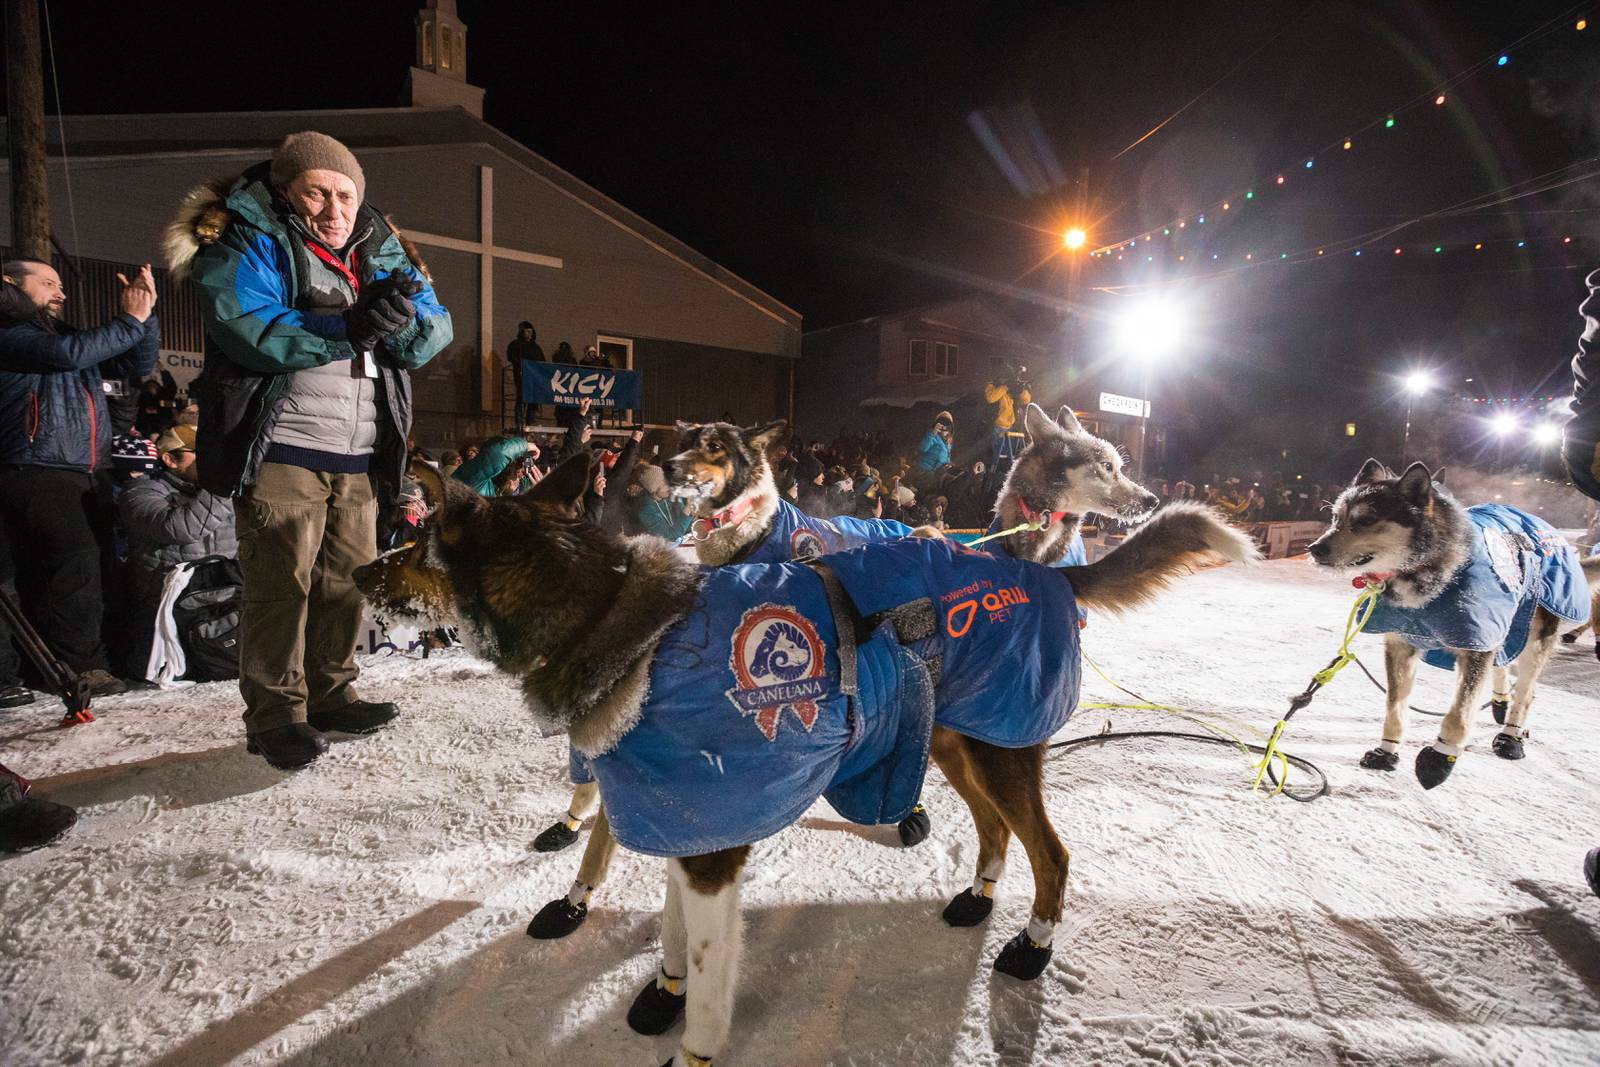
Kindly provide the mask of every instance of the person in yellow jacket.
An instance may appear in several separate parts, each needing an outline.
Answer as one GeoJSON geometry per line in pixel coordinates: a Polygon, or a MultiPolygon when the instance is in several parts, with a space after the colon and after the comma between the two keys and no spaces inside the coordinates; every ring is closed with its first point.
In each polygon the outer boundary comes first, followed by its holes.
{"type": "Polygon", "coordinates": [[[1025,368],[1019,368],[1015,382],[1017,396],[1013,397],[1011,384],[1001,381],[989,381],[984,388],[985,403],[996,406],[993,422],[991,459],[996,461],[1003,456],[1014,456],[1015,452],[1006,448],[1007,436],[1016,424],[1016,412],[1019,407],[1025,409],[1032,399],[1028,385],[1022,376],[1025,368]]]}

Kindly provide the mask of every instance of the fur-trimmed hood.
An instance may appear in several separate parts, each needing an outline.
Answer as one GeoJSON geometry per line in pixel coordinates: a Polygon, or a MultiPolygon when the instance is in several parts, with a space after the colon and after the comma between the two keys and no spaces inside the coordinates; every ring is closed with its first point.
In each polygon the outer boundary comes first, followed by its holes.
{"type": "MultiPolygon", "coordinates": [[[[235,196],[262,180],[251,172],[231,177],[214,179],[190,190],[181,200],[176,214],[163,232],[162,247],[167,266],[180,281],[187,276],[194,259],[204,248],[219,241],[240,214],[240,205],[234,202],[235,196]]],[[[432,283],[431,274],[417,246],[399,229],[391,215],[382,215],[363,204],[362,211],[378,217],[396,237],[409,261],[428,283],[432,283]]]]}

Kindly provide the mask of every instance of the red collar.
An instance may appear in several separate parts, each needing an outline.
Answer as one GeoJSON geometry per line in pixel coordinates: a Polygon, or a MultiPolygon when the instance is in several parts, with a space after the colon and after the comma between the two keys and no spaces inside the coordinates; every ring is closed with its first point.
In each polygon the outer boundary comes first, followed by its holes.
{"type": "Polygon", "coordinates": [[[1354,588],[1360,589],[1377,586],[1387,582],[1395,577],[1397,572],[1376,573],[1369,572],[1360,575],[1353,579],[1352,584],[1354,588]]]}
{"type": "Polygon", "coordinates": [[[1046,530],[1051,526],[1061,521],[1071,513],[1064,511],[1034,512],[1030,509],[1025,500],[1019,496],[1016,501],[1025,521],[1036,524],[1041,531],[1046,530]]]}
{"type": "Polygon", "coordinates": [[[726,508],[707,516],[695,519],[690,528],[690,534],[696,540],[706,540],[717,530],[738,525],[755,510],[759,498],[755,496],[747,496],[737,500],[726,508]]]}

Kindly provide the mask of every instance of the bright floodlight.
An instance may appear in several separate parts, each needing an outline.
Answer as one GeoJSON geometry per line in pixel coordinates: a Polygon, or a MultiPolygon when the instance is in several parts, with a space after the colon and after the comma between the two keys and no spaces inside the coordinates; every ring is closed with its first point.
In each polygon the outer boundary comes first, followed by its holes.
{"type": "Polygon", "coordinates": [[[1067,249],[1075,251],[1079,249],[1085,244],[1087,237],[1086,232],[1081,228],[1075,227],[1066,231],[1063,238],[1064,245],[1067,249]]]}
{"type": "Polygon", "coordinates": [[[1432,385],[1431,377],[1427,372],[1418,370],[1407,374],[1404,380],[1404,384],[1407,392],[1414,396],[1419,396],[1426,392],[1432,385]]]}
{"type": "Polygon", "coordinates": [[[1491,418],[1491,430],[1497,436],[1507,436],[1514,432],[1519,424],[1517,419],[1512,413],[1501,413],[1491,418]]]}
{"type": "Polygon", "coordinates": [[[1544,423],[1535,427],[1532,432],[1533,439],[1536,444],[1547,447],[1556,444],[1561,438],[1561,428],[1558,424],[1544,423]]]}
{"type": "Polygon", "coordinates": [[[1186,317],[1181,307],[1170,300],[1151,297],[1132,300],[1120,312],[1114,325],[1118,345],[1136,356],[1159,359],[1171,354],[1184,338],[1187,328],[1186,317]]]}

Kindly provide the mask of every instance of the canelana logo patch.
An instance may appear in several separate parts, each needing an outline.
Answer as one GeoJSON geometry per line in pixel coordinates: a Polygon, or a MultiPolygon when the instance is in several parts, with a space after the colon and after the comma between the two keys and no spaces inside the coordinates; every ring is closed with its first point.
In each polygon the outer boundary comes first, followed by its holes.
{"type": "Polygon", "coordinates": [[[725,694],[742,716],[754,718],[757,726],[769,742],[777,739],[779,720],[785,710],[791,712],[808,733],[819,715],[816,701],[828,694],[828,681],[825,675],[825,648],[812,623],[790,607],[768,603],[749,609],[743,614],[733,636],[729,663],[737,684],[725,694]]]}
{"type": "Polygon", "coordinates": [[[825,555],[827,550],[821,536],[812,530],[803,527],[795,530],[791,535],[791,548],[790,559],[795,560],[809,560],[825,555]]]}

